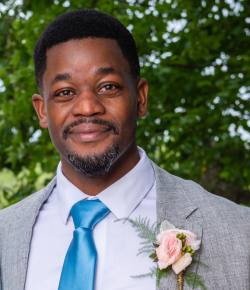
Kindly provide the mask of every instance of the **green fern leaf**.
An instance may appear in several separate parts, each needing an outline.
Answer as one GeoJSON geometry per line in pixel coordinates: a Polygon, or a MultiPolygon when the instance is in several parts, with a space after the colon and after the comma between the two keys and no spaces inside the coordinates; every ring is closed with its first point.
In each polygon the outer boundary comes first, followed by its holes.
{"type": "Polygon", "coordinates": [[[151,241],[146,240],[146,241],[141,242],[138,244],[142,245],[151,244],[151,241]]]}
{"type": "Polygon", "coordinates": [[[158,228],[160,224],[161,223],[156,223],[156,222],[150,226],[150,221],[147,217],[143,218],[139,217],[134,220],[129,218],[125,218],[116,220],[115,222],[120,221],[128,221],[131,225],[131,226],[135,228],[138,236],[139,237],[144,240],[140,244],[144,246],[139,249],[137,256],[143,253],[150,253],[155,251],[154,247],[152,244],[156,242],[156,237],[158,228]]]}
{"type": "Polygon", "coordinates": [[[155,276],[157,274],[157,270],[159,269],[152,267],[154,268],[150,268],[150,272],[149,273],[133,276],[130,277],[132,278],[138,278],[151,277],[155,276]]]}
{"type": "Polygon", "coordinates": [[[204,290],[207,290],[207,288],[205,287],[203,278],[199,275],[193,272],[187,274],[186,275],[184,271],[184,276],[185,282],[186,282],[188,286],[193,287],[195,289],[199,287],[200,287],[204,290]]]}
{"type": "Polygon", "coordinates": [[[195,263],[204,267],[208,268],[210,267],[206,264],[198,260],[193,259],[192,262],[193,263],[195,263]]]}
{"type": "Polygon", "coordinates": [[[157,286],[159,286],[161,279],[165,277],[165,278],[169,276],[171,273],[171,269],[169,268],[164,269],[160,270],[159,268],[156,268],[156,278],[157,286]]]}
{"type": "Polygon", "coordinates": [[[165,277],[167,277],[171,274],[171,270],[168,268],[161,270],[157,268],[153,267],[154,268],[150,268],[150,272],[145,274],[135,276],[131,276],[131,278],[138,278],[151,277],[156,276],[157,286],[159,286],[160,282],[161,279],[165,277]]]}

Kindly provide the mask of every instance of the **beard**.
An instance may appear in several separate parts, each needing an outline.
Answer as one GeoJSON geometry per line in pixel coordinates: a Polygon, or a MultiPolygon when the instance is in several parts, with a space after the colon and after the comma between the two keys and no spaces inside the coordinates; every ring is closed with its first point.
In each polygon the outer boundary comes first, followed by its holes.
{"type": "Polygon", "coordinates": [[[101,153],[93,154],[90,155],[85,157],[81,156],[78,154],[67,151],[67,156],[68,160],[73,167],[78,171],[81,172],[86,175],[91,176],[95,176],[102,175],[109,171],[110,168],[119,155],[120,149],[119,150],[119,145],[113,145],[112,147],[108,148],[105,152],[101,153]]]}

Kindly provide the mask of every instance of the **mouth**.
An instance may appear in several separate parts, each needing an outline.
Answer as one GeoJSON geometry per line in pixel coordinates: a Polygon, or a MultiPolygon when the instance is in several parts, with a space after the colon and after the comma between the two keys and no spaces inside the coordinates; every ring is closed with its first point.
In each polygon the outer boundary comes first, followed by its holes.
{"type": "Polygon", "coordinates": [[[85,124],[87,123],[79,125],[76,127],[75,127],[69,132],[68,137],[83,142],[92,142],[102,138],[109,134],[111,130],[109,128],[102,126],[94,124],[85,124]]]}

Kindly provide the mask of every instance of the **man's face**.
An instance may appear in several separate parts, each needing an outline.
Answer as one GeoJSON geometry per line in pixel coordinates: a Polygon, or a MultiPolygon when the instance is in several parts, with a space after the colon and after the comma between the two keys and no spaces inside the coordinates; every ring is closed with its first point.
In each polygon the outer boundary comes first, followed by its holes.
{"type": "Polygon", "coordinates": [[[131,77],[129,64],[123,56],[120,48],[115,40],[102,38],[86,39],[69,41],[52,47],[47,53],[46,71],[43,76],[43,96],[33,95],[33,103],[39,117],[41,127],[48,128],[53,143],[62,158],[70,162],[70,158],[96,158],[105,154],[115,155],[116,160],[135,140],[137,116],[143,117],[146,113],[146,105],[147,85],[146,80],[140,80],[138,84],[131,77]]]}

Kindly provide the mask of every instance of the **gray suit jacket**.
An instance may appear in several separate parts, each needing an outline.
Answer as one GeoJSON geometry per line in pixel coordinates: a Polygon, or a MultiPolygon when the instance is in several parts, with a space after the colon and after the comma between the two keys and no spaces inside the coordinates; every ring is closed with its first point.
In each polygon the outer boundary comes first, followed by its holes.
{"type": "MultiPolygon", "coordinates": [[[[153,164],[156,177],[157,195],[157,217],[158,223],[167,220],[176,226],[180,226],[195,233],[202,241],[201,248],[195,253],[193,257],[207,264],[209,269],[195,263],[187,268],[186,272],[195,272],[204,278],[206,287],[210,290],[231,289],[243,290],[250,289],[250,209],[235,204],[225,199],[206,192],[202,187],[191,181],[187,181],[170,174],[153,164]]],[[[56,183],[56,176],[45,188],[33,194],[17,204],[0,211],[0,265],[2,285],[2,290],[24,290],[29,251],[32,234],[32,230],[41,206],[51,193],[56,183]]],[[[176,276],[173,272],[168,278],[163,278],[156,290],[178,290],[176,276]]],[[[185,283],[184,290],[194,289],[185,283]]]]}

